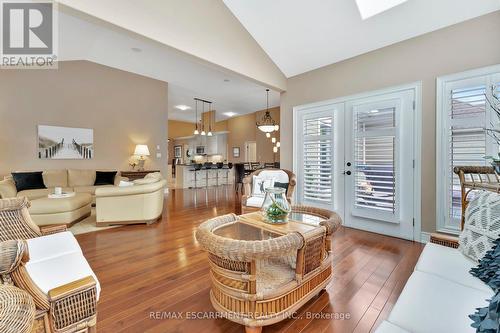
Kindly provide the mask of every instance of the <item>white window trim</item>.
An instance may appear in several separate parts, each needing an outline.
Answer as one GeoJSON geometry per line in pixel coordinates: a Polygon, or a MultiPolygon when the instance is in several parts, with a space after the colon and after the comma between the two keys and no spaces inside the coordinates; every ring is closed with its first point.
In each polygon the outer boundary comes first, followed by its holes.
{"type": "MultiPolygon", "coordinates": [[[[298,113],[311,108],[322,107],[327,107],[333,104],[344,103],[353,100],[388,94],[388,93],[406,90],[413,89],[415,93],[414,128],[414,158],[415,162],[414,177],[414,196],[413,205],[414,227],[414,233],[413,240],[420,242],[422,238],[421,231],[421,190],[422,168],[422,154],[421,150],[422,140],[422,81],[417,81],[411,83],[355,94],[293,107],[293,123],[292,127],[293,131],[293,172],[296,174],[299,166],[297,162],[298,158],[297,152],[298,140],[296,133],[298,133],[298,113]]],[[[294,200],[297,200],[297,191],[295,191],[294,200]]]]}
{"type": "Polygon", "coordinates": [[[447,113],[444,107],[446,93],[445,88],[446,84],[454,81],[477,78],[477,77],[495,75],[500,74],[500,64],[443,76],[437,77],[436,82],[436,231],[446,233],[457,235],[461,232],[459,229],[447,227],[446,222],[448,213],[446,208],[447,192],[446,181],[448,164],[446,160],[441,157],[448,153],[447,148],[447,132],[444,127],[447,123],[447,113]]]}

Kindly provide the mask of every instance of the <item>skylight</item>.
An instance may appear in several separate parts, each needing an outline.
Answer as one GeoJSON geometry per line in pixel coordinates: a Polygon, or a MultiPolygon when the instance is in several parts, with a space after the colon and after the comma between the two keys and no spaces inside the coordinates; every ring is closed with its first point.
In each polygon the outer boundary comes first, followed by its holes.
{"type": "Polygon", "coordinates": [[[356,2],[362,18],[364,20],[381,13],[401,4],[409,0],[356,0],[356,2]]]}

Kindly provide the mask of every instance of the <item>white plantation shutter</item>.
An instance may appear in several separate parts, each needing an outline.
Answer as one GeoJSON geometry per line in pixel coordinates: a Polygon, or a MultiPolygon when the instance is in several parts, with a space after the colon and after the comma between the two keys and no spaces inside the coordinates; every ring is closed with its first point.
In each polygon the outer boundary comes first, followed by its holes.
{"type": "Polygon", "coordinates": [[[333,182],[332,178],[333,162],[333,140],[332,136],[333,116],[319,116],[321,117],[305,118],[303,121],[303,127],[302,131],[303,137],[303,144],[302,148],[303,158],[303,167],[302,171],[303,191],[302,199],[306,202],[312,203],[327,204],[333,202],[333,182]]]}
{"type": "Polygon", "coordinates": [[[459,225],[461,217],[461,194],[460,183],[457,175],[453,172],[453,168],[457,166],[478,166],[485,165],[486,161],[484,158],[486,154],[486,134],[484,129],[487,125],[486,120],[486,101],[485,97],[486,89],[486,85],[479,85],[463,88],[451,89],[449,101],[449,112],[448,116],[450,120],[448,129],[449,151],[449,168],[448,172],[450,179],[448,183],[448,196],[449,218],[452,225],[459,225]]]}
{"type": "MultiPolygon", "coordinates": [[[[492,69],[482,69],[470,72],[457,74],[438,79],[438,89],[437,93],[440,100],[437,111],[438,121],[437,125],[438,149],[437,172],[438,176],[437,183],[438,200],[437,205],[438,214],[437,229],[444,232],[456,233],[460,232],[461,210],[461,193],[459,180],[453,171],[454,167],[461,166],[480,166],[489,165],[489,161],[484,158],[488,155],[497,155],[499,148],[491,137],[486,133],[485,128],[498,127],[499,120],[492,108],[488,106],[487,98],[493,100],[492,94],[500,94],[498,83],[500,79],[499,67],[492,67],[492,69]]],[[[473,198],[475,193],[471,193],[468,198],[473,198]]]]}
{"type": "Polygon", "coordinates": [[[354,118],[354,175],[355,184],[354,195],[354,207],[360,209],[369,209],[394,214],[396,210],[396,198],[395,157],[395,140],[396,136],[395,113],[396,109],[392,107],[373,109],[368,110],[364,109],[355,111],[354,118]]]}

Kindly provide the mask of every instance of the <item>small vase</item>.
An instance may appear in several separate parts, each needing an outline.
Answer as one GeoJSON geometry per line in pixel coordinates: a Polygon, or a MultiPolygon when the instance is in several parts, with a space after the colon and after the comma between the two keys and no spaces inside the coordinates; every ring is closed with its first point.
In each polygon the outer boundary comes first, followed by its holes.
{"type": "Polygon", "coordinates": [[[290,205],[286,198],[285,193],[285,189],[279,188],[270,187],[265,190],[266,193],[265,196],[261,211],[264,217],[266,222],[271,223],[284,223],[288,222],[288,216],[291,210],[290,205]]]}

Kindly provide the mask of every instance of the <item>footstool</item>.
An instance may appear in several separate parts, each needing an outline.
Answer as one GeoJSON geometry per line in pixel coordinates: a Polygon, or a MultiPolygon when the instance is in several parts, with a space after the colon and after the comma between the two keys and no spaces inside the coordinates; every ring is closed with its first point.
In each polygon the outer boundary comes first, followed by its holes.
{"type": "Polygon", "coordinates": [[[75,193],[75,196],[64,198],[51,198],[45,197],[32,200],[29,210],[32,219],[38,226],[55,225],[59,225],[63,224],[69,226],[91,215],[91,211],[92,197],[90,193],[75,193]]]}

